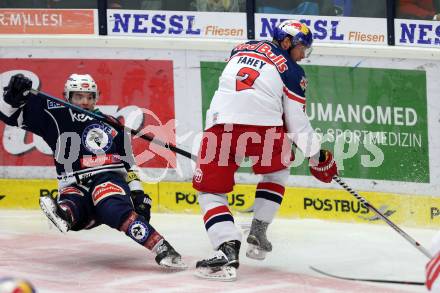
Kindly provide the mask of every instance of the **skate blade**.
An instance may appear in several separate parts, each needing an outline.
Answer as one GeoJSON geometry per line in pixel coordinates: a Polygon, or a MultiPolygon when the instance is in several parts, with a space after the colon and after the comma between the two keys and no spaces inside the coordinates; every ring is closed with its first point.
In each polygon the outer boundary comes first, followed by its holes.
{"type": "Polygon", "coordinates": [[[53,204],[53,202],[49,199],[40,198],[39,202],[40,206],[44,213],[53,224],[60,232],[65,233],[69,230],[67,223],[54,213],[54,211],[56,208],[53,204]]]}
{"type": "Polygon", "coordinates": [[[251,244],[248,244],[248,247],[246,252],[246,256],[252,259],[259,260],[264,260],[266,256],[267,252],[267,251],[259,249],[259,247],[255,245],[251,244]]]}
{"type": "Polygon", "coordinates": [[[162,259],[159,265],[164,268],[171,270],[184,270],[188,268],[188,267],[180,258],[164,257],[166,258],[162,259]]]}
{"type": "Polygon", "coordinates": [[[196,277],[209,280],[223,281],[227,282],[234,281],[237,279],[237,275],[236,268],[229,266],[224,266],[217,270],[214,270],[210,268],[197,268],[195,274],[196,277]]]}

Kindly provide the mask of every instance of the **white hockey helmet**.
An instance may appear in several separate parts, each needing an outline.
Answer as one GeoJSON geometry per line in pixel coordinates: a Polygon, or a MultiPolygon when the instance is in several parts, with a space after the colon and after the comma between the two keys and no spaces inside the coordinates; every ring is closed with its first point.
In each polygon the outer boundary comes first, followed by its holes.
{"type": "Polygon", "coordinates": [[[292,47],[294,47],[300,43],[306,47],[306,57],[308,57],[312,51],[313,35],[311,31],[307,26],[307,25],[296,20],[285,20],[274,28],[273,35],[274,39],[280,42],[286,37],[290,36],[292,47]]]}
{"type": "Polygon", "coordinates": [[[67,80],[65,84],[63,93],[64,97],[67,101],[70,101],[71,93],[76,92],[89,92],[94,93],[95,101],[97,101],[99,97],[99,93],[97,85],[93,78],[88,74],[71,74],[67,80]]]}

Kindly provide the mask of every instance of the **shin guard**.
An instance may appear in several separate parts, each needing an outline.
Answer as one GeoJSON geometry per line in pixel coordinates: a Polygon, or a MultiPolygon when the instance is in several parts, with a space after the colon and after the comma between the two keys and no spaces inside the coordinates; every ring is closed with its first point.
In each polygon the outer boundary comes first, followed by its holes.
{"type": "Polygon", "coordinates": [[[158,245],[163,238],[144,218],[136,213],[137,212],[132,211],[127,218],[120,227],[119,230],[123,232],[128,236],[143,246],[150,250],[154,250],[155,246],[158,245]]]}

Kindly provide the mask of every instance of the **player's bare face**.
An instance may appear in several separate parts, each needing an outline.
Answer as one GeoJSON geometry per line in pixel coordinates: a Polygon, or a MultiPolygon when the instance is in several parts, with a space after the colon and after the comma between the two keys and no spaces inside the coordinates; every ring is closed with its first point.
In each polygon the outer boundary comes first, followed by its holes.
{"type": "Polygon", "coordinates": [[[93,110],[96,103],[96,101],[93,93],[89,92],[73,92],[71,98],[71,103],[84,109],[89,111],[93,110]]]}

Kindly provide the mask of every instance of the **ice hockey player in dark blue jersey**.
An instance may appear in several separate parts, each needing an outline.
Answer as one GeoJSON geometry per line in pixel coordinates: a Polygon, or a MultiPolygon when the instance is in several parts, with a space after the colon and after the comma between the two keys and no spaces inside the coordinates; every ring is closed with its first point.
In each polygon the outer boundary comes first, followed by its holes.
{"type": "MultiPolygon", "coordinates": [[[[19,127],[41,136],[53,151],[58,180],[59,191],[56,203],[50,196],[40,197],[40,206],[48,218],[63,232],[89,229],[104,224],[121,231],[134,240],[156,254],[155,260],[160,266],[172,268],[183,269],[187,267],[173,247],[149,224],[151,200],[143,191],[136,169],[129,136],[122,125],[117,129],[105,123],[67,107],[28,93],[32,86],[32,81],[20,73],[12,76],[0,99],[0,119],[9,125],[19,127]]],[[[65,85],[64,97],[67,101],[86,110],[97,111],[95,105],[99,98],[98,86],[90,75],[71,74],[65,85]]]]}

